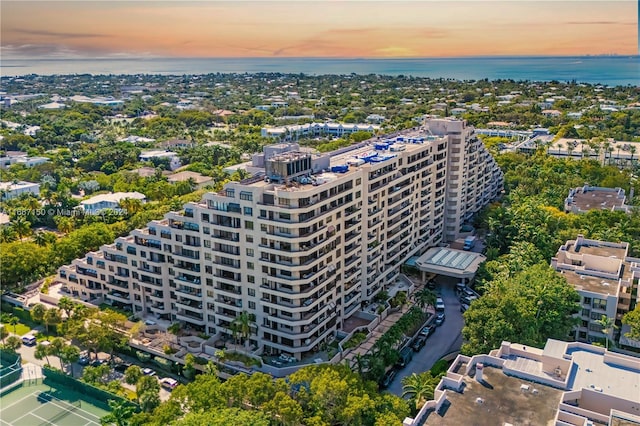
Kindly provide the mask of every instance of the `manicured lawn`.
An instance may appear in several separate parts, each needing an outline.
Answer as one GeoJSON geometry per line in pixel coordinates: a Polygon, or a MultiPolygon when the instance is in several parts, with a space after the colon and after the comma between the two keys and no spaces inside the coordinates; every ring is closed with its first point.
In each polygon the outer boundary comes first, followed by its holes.
{"type": "MultiPolygon", "coordinates": [[[[15,327],[16,327],[15,334],[22,336],[26,334],[31,331],[31,328],[21,323],[18,323],[15,327]]],[[[13,325],[9,324],[3,324],[5,329],[10,333],[14,333],[14,327],[13,325]]]]}

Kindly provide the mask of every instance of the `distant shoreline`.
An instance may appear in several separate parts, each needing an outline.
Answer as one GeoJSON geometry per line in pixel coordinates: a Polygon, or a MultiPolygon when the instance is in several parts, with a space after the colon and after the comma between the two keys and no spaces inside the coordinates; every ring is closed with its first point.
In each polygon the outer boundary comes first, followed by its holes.
{"type": "Polygon", "coordinates": [[[505,56],[438,58],[307,58],[281,57],[227,58],[153,58],[149,57],[131,58],[81,58],[3,59],[0,69],[4,77],[31,75],[76,75],[80,74],[103,75],[191,75],[243,73],[266,73],[324,75],[371,75],[404,76],[466,80],[565,81],[612,86],[637,86],[640,73],[640,56],[601,55],[597,56],[505,56]]]}

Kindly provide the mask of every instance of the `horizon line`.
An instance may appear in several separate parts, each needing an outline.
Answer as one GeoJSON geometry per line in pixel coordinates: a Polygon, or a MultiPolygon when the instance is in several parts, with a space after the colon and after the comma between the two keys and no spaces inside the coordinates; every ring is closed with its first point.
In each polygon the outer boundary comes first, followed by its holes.
{"type": "Polygon", "coordinates": [[[600,58],[604,57],[613,58],[640,58],[640,54],[586,54],[564,55],[544,55],[524,54],[522,55],[480,55],[458,56],[421,56],[409,57],[405,56],[387,57],[339,56],[212,56],[208,57],[198,56],[129,56],[71,56],[49,57],[5,57],[4,60],[27,60],[31,61],[36,60],[46,61],[65,60],[129,60],[133,59],[140,60],[182,60],[186,59],[195,60],[200,60],[225,59],[232,60],[245,59],[249,60],[254,59],[295,59],[318,60],[409,60],[432,59],[489,59],[512,58],[600,58]]]}

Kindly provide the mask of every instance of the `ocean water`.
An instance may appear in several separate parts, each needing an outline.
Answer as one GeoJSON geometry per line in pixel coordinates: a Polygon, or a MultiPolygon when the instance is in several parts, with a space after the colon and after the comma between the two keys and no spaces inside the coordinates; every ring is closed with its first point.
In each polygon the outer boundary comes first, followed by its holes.
{"type": "Polygon", "coordinates": [[[576,81],[580,83],[602,84],[608,86],[627,85],[640,86],[640,56],[595,56],[591,57],[492,57],[393,59],[343,59],[321,58],[159,58],[85,59],[3,59],[0,70],[2,76],[14,76],[32,74],[48,75],[59,74],[145,74],[186,75],[216,73],[253,73],[260,72],[301,73],[313,75],[334,74],[363,74],[408,75],[419,77],[446,78],[461,80],[496,79],[505,79],[537,81],[576,81]]]}

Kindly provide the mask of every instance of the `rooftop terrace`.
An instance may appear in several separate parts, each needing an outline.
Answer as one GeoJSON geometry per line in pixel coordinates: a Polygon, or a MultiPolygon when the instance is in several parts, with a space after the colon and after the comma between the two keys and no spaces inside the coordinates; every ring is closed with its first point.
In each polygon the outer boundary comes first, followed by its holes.
{"type": "Polygon", "coordinates": [[[469,426],[500,425],[510,424],[515,425],[546,425],[553,421],[562,395],[562,391],[506,375],[499,369],[492,367],[485,366],[483,376],[484,382],[480,383],[468,376],[464,377],[465,386],[462,393],[447,390],[447,397],[448,401],[439,412],[431,412],[426,419],[426,425],[465,425],[469,426]]]}

